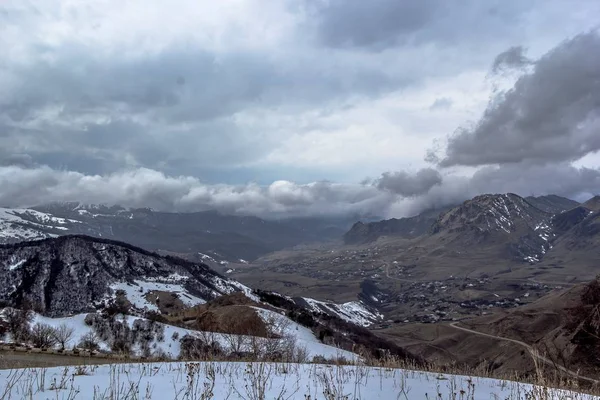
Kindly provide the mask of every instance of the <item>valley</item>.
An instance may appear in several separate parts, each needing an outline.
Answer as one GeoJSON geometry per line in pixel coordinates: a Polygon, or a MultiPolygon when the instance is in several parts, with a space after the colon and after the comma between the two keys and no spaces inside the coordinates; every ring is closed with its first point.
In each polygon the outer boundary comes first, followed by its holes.
{"type": "MultiPolygon", "coordinates": [[[[586,283],[592,281],[598,272],[594,263],[600,231],[595,228],[599,217],[598,198],[581,204],[556,196],[526,199],[513,194],[479,196],[460,205],[403,220],[373,222],[349,227],[353,234],[315,243],[304,242],[245,260],[238,254],[220,258],[216,247],[187,249],[157,245],[156,252],[111,239],[77,235],[56,235],[32,241],[16,236],[0,247],[0,295],[4,307],[28,307],[39,313],[39,318],[106,318],[104,313],[124,313],[142,320],[151,318],[161,322],[168,330],[181,329],[185,337],[211,332],[212,341],[221,334],[219,350],[233,345],[227,335],[247,335],[276,341],[263,321],[263,313],[283,314],[301,333],[295,340],[319,351],[310,353],[310,357],[334,356],[333,346],[341,348],[350,359],[357,346],[375,355],[382,347],[414,362],[485,371],[495,377],[515,371],[531,376],[539,366],[561,362],[559,371],[586,382],[597,366],[595,360],[575,361],[583,345],[573,344],[578,331],[567,323],[568,308],[577,306],[586,283]]],[[[29,224],[44,233],[70,223],[68,218],[22,211],[7,211],[14,229],[16,216],[46,228],[29,224]]],[[[178,339],[167,347],[156,341],[157,354],[173,359],[182,357],[178,339]]],[[[114,337],[105,334],[107,352],[114,337]]],[[[142,354],[136,344],[130,351],[133,356],[142,354]]],[[[218,354],[237,353],[231,348],[218,354]]],[[[126,211],[119,209],[117,219],[126,211]]]]}

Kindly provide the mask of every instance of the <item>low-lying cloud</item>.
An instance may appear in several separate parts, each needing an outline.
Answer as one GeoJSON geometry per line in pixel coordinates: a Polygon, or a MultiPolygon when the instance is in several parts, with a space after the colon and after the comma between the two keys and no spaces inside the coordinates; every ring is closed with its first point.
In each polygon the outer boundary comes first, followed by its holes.
{"type": "Polygon", "coordinates": [[[90,203],[116,204],[128,207],[148,207],[163,211],[184,212],[216,210],[229,214],[260,216],[266,218],[279,218],[303,216],[345,216],[352,215],[398,217],[415,215],[426,209],[459,203],[478,194],[514,192],[524,196],[531,195],[557,194],[572,197],[594,193],[600,185],[600,170],[574,167],[570,165],[561,164],[552,166],[536,166],[525,169],[520,166],[488,167],[477,171],[472,177],[454,176],[442,176],[435,170],[421,170],[413,174],[403,171],[385,173],[378,179],[360,184],[321,182],[302,184],[286,181],[276,181],[268,185],[249,184],[243,185],[207,184],[188,176],[169,176],[157,171],[143,168],[107,175],[87,175],[77,172],[51,169],[45,166],[30,168],[15,166],[0,166],[0,205],[7,207],[25,207],[54,202],[75,201],[90,203]]]}
{"type": "Polygon", "coordinates": [[[418,171],[413,175],[405,171],[395,172],[384,172],[374,183],[377,188],[381,190],[386,190],[404,197],[412,197],[422,195],[426,193],[433,187],[442,183],[442,176],[438,171],[431,168],[425,168],[418,171]]]}

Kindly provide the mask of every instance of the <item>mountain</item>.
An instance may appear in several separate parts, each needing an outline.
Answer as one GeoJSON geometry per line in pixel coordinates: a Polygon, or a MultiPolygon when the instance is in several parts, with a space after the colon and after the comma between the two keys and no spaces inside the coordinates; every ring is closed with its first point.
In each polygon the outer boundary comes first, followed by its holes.
{"type": "Polygon", "coordinates": [[[581,206],[591,211],[600,211],[600,196],[594,196],[594,197],[583,203],[581,206]]]}
{"type": "MultiPolygon", "coordinates": [[[[376,241],[379,237],[386,236],[391,237],[414,238],[428,233],[437,220],[440,215],[456,207],[455,205],[439,208],[427,210],[416,216],[398,219],[394,218],[370,223],[356,222],[349,231],[344,234],[344,243],[348,245],[357,245],[364,244],[376,241]]],[[[575,207],[580,204],[570,199],[554,195],[548,195],[537,197],[530,196],[524,199],[529,205],[548,214],[557,214],[575,207]]],[[[488,204],[480,204],[484,209],[488,204]]],[[[485,197],[478,200],[484,201],[485,197]]]]}
{"type": "MultiPolygon", "coordinates": [[[[520,196],[511,193],[496,195],[480,195],[441,215],[431,228],[431,232],[440,242],[462,246],[497,246],[506,258],[536,262],[545,254],[550,247],[550,240],[554,237],[550,224],[552,214],[539,209],[520,196]]],[[[491,258],[499,253],[490,253],[491,258]]]]}
{"type": "Polygon", "coordinates": [[[276,250],[300,244],[337,239],[351,226],[351,220],[343,218],[298,218],[272,221],[255,217],[224,215],[215,211],[188,213],[175,213],[159,212],[148,209],[127,209],[119,206],[85,205],[77,203],[55,203],[28,209],[0,209],[0,243],[7,243],[53,237],[69,234],[80,234],[128,242],[151,251],[163,250],[175,253],[200,253],[207,254],[216,259],[237,262],[241,260],[253,260],[260,256],[276,250]]]}
{"type": "MultiPolygon", "coordinates": [[[[213,301],[218,301],[222,296],[239,293],[253,301],[260,301],[254,291],[238,282],[220,275],[204,264],[187,261],[176,257],[162,256],[125,243],[85,236],[60,236],[62,237],[0,245],[0,304],[6,306],[20,307],[29,306],[45,316],[59,317],[105,309],[120,297],[130,305],[132,313],[141,314],[151,310],[160,313],[176,312],[213,301]]],[[[381,316],[359,301],[342,304],[323,302],[308,298],[294,300],[272,293],[260,292],[293,304],[295,308],[309,312],[325,314],[367,327],[381,316]]]]}
{"type": "Polygon", "coordinates": [[[248,290],[243,285],[219,275],[205,265],[192,263],[173,257],[165,257],[119,242],[82,236],[63,236],[63,237],[11,244],[0,245],[0,300],[10,305],[20,307],[28,303],[37,311],[50,316],[62,316],[89,311],[101,306],[118,290],[123,290],[134,307],[142,308],[148,304],[150,296],[158,296],[164,292],[176,293],[179,301],[189,305],[200,304],[219,296],[237,291],[248,290]]]}
{"type": "Polygon", "coordinates": [[[539,197],[529,196],[525,198],[528,203],[541,210],[553,214],[557,214],[573,208],[579,205],[579,203],[573,200],[563,197],[555,195],[548,195],[539,197]]]}
{"type": "Polygon", "coordinates": [[[368,223],[356,222],[349,231],[344,234],[343,239],[345,244],[350,245],[364,244],[376,241],[380,237],[385,236],[409,238],[414,238],[422,235],[428,232],[432,224],[436,221],[440,214],[451,208],[450,207],[427,210],[416,216],[405,218],[395,218],[368,223]]]}
{"type": "MultiPolygon", "coordinates": [[[[550,292],[553,288],[569,286],[592,278],[600,272],[600,215],[587,208],[595,206],[595,200],[558,213],[552,213],[539,209],[527,199],[514,194],[488,194],[475,197],[439,215],[424,234],[413,238],[387,236],[376,241],[357,245],[309,247],[283,250],[260,258],[259,262],[232,272],[231,276],[247,285],[286,294],[293,297],[314,297],[338,303],[347,302],[358,296],[385,315],[381,326],[415,321],[428,322],[449,321],[502,309],[514,308],[530,302],[550,292]]],[[[549,195],[544,203],[548,207],[548,201],[557,199],[549,195]]],[[[553,209],[558,210],[570,204],[561,200],[563,206],[553,209]]]]}

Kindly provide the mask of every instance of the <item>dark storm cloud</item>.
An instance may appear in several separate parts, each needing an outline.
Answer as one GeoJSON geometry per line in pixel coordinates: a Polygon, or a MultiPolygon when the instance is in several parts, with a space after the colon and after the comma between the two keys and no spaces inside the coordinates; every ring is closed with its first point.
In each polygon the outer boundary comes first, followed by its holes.
{"type": "Polygon", "coordinates": [[[331,0],[310,3],[317,23],[319,36],[322,42],[331,47],[357,47],[381,49],[402,44],[416,44],[428,42],[449,43],[495,40],[502,35],[506,36],[513,26],[518,25],[524,12],[534,5],[529,2],[513,0],[506,1],[450,0],[375,0],[371,1],[353,0],[331,0]]]}
{"type": "Polygon", "coordinates": [[[574,199],[581,198],[588,198],[597,193],[600,186],[600,170],[586,167],[575,167],[567,163],[560,163],[549,165],[533,165],[513,164],[491,167],[484,167],[478,170],[472,177],[446,176],[441,184],[433,186],[426,194],[412,199],[406,199],[395,205],[391,205],[391,215],[398,216],[415,215],[427,209],[436,208],[457,204],[481,194],[515,193],[525,197],[554,194],[574,199]]]}
{"type": "Polygon", "coordinates": [[[281,132],[271,132],[238,122],[238,113],[275,107],[301,110],[320,104],[326,105],[351,95],[376,96],[411,83],[409,78],[388,73],[373,63],[356,60],[349,69],[343,58],[329,57],[319,62],[302,63],[287,59],[278,59],[258,53],[216,55],[197,48],[176,48],[156,54],[130,59],[102,58],[74,45],[66,45],[52,51],[53,63],[41,60],[26,66],[6,64],[0,71],[14,75],[11,89],[0,93],[0,135],[10,139],[15,151],[27,151],[36,162],[94,173],[108,170],[103,167],[99,170],[97,159],[105,157],[103,164],[115,171],[129,165],[161,169],[166,165],[187,165],[186,171],[218,163],[224,166],[238,165],[260,159],[282,141],[281,132]],[[79,162],[68,161],[88,156],[94,163],[87,168],[79,162]],[[63,158],[62,165],[52,161],[63,158]]]}
{"type": "Polygon", "coordinates": [[[520,69],[528,65],[534,64],[534,63],[525,56],[525,49],[521,46],[514,46],[499,54],[495,59],[492,66],[492,72],[496,74],[506,69],[520,69]]]}
{"type": "Polygon", "coordinates": [[[396,172],[384,172],[381,177],[375,180],[374,185],[381,190],[386,190],[400,195],[404,197],[412,197],[422,195],[426,193],[433,187],[442,183],[442,177],[438,171],[429,168],[419,170],[414,175],[404,171],[396,172]]]}
{"type": "Polygon", "coordinates": [[[481,118],[473,128],[461,128],[449,141],[446,158],[441,161],[442,166],[516,163],[524,161],[535,163],[573,161],[600,149],[600,36],[595,30],[578,36],[559,45],[536,62],[533,71],[520,77],[512,89],[493,98],[481,118]]]}

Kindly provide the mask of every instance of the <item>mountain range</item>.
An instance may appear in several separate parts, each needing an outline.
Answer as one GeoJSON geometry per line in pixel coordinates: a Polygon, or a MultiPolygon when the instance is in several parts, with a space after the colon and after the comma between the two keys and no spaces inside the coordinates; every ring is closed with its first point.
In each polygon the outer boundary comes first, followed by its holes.
{"type": "Polygon", "coordinates": [[[118,206],[88,205],[77,203],[56,203],[25,209],[14,209],[0,208],[0,243],[7,243],[68,235],[79,234],[127,242],[151,251],[163,250],[174,253],[203,253],[219,261],[223,260],[237,262],[255,259],[260,256],[280,249],[306,243],[321,242],[337,239],[349,228],[356,217],[338,218],[293,218],[281,220],[267,220],[255,217],[225,215],[215,211],[188,213],[175,213],[159,212],[149,209],[129,209],[118,206]]]}
{"type": "MultiPolygon", "coordinates": [[[[385,236],[409,238],[414,238],[428,233],[440,215],[461,206],[459,203],[441,208],[427,210],[415,216],[406,218],[395,218],[368,223],[356,222],[350,230],[344,234],[344,242],[349,245],[370,243],[375,241],[380,237],[385,236]]],[[[579,205],[579,203],[570,199],[554,195],[548,195],[546,196],[536,197],[530,196],[523,199],[525,207],[531,206],[542,212],[554,215],[573,208],[579,205]]],[[[490,194],[464,203],[464,205],[476,205],[485,210],[489,206],[495,207],[493,204],[485,204],[485,199],[490,199],[490,194]]],[[[504,219],[510,216],[503,216],[504,219]]],[[[505,211],[501,209],[500,212],[505,211]]]]}

